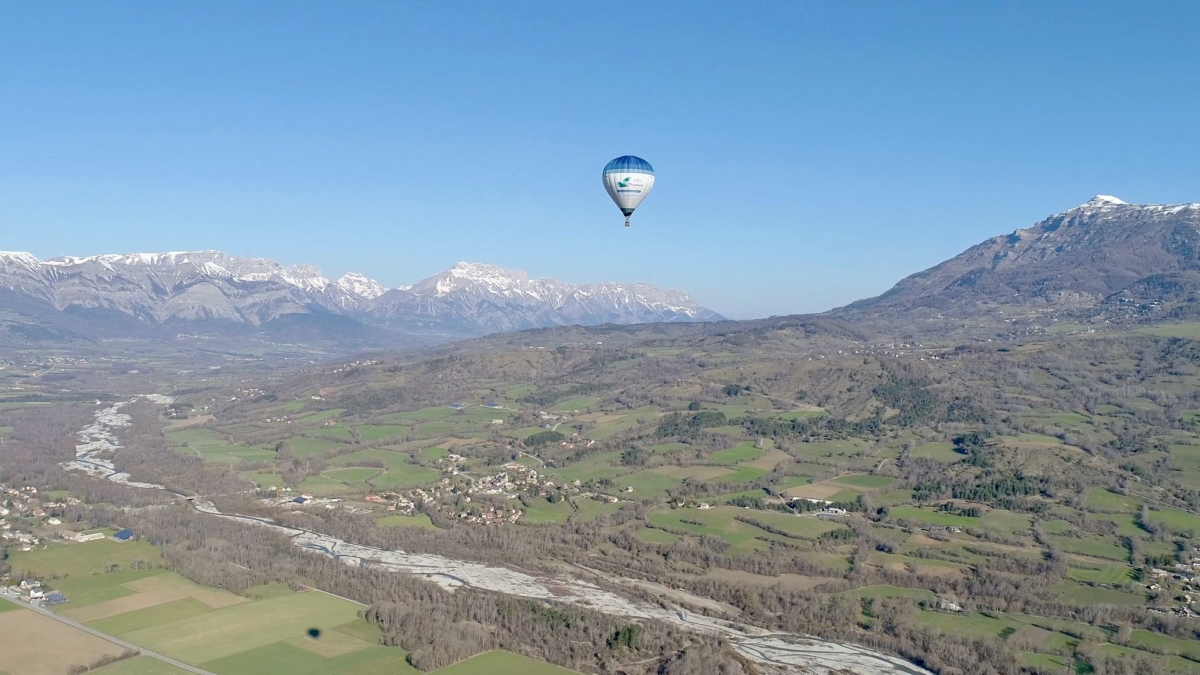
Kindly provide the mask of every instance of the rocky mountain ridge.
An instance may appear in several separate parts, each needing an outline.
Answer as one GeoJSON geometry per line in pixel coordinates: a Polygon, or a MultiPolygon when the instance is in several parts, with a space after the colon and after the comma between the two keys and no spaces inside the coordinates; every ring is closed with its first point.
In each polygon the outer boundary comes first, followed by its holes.
{"type": "MultiPolygon", "coordinates": [[[[259,326],[290,316],[321,315],[349,318],[366,325],[444,337],[466,337],[501,331],[575,324],[627,323],[720,320],[720,315],[701,307],[687,294],[640,283],[569,284],[550,279],[529,279],[525,273],[477,263],[463,263],[409,286],[389,290],[369,277],[353,272],[332,280],[310,265],[284,266],[270,259],[244,257],[211,251],[96,255],[84,257],[67,256],[41,260],[25,252],[0,252],[0,288],[9,291],[4,297],[19,296],[28,314],[29,301],[53,311],[114,312],[150,325],[163,326],[195,321],[212,321],[259,326]]],[[[14,312],[14,302],[0,300],[0,308],[14,312]]]]}
{"type": "Polygon", "coordinates": [[[940,264],[907,277],[880,296],[859,301],[830,313],[844,319],[860,318],[876,322],[902,318],[906,320],[971,319],[987,315],[1017,317],[1041,314],[1086,319],[1138,316],[1172,318],[1191,312],[1200,289],[1200,204],[1134,205],[1112,196],[1099,195],[1083,204],[1046,218],[1031,227],[989,239],[940,264]]]}

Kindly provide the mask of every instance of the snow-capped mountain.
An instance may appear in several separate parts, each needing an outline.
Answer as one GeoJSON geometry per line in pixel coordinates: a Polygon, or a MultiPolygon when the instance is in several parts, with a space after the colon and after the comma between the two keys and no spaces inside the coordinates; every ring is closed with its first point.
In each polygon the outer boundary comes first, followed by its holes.
{"type": "Polygon", "coordinates": [[[375,280],[357,273],[347,273],[337,280],[337,286],[354,296],[368,300],[372,300],[385,293],[387,289],[375,280]]]}
{"type": "Polygon", "coordinates": [[[417,325],[441,326],[448,330],[462,330],[475,325],[487,333],[562,325],[583,325],[722,320],[721,316],[699,305],[688,295],[680,291],[663,289],[644,283],[570,284],[547,278],[531,279],[523,272],[507,270],[493,265],[461,262],[449,269],[412,285],[395,289],[379,297],[365,309],[372,323],[398,327],[417,325]]]}
{"type": "Polygon", "coordinates": [[[481,264],[460,263],[449,270],[409,286],[389,290],[374,280],[354,272],[332,281],[311,265],[284,266],[270,259],[233,256],[219,251],[201,251],[64,257],[41,260],[25,252],[0,252],[0,304],[0,310],[35,305],[63,312],[113,312],[153,326],[200,320],[213,320],[260,326],[287,316],[321,315],[350,318],[362,323],[413,332],[459,336],[555,325],[713,320],[722,318],[703,308],[685,294],[642,284],[571,285],[548,279],[529,279],[524,273],[481,264]]]}
{"type": "Polygon", "coordinates": [[[875,315],[887,318],[924,316],[971,317],[991,312],[1010,317],[1030,312],[1049,315],[1070,310],[1081,316],[1096,314],[1113,318],[1116,306],[1148,305],[1156,315],[1164,312],[1193,313],[1197,304],[1189,299],[1200,296],[1200,204],[1134,205],[1109,195],[1098,195],[1085,203],[1049,217],[1028,228],[986,240],[929,269],[907,277],[881,296],[856,302],[832,313],[839,316],[875,315]]]}

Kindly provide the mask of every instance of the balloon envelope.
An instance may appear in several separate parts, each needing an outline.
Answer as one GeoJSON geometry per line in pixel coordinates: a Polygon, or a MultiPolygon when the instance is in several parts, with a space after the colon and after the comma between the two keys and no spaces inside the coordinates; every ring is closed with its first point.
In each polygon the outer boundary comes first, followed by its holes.
{"type": "Polygon", "coordinates": [[[625,155],[612,160],[605,166],[602,176],[607,192],[626,217],[626,223],[628,226],[628,218],[650,192],[654,184],[655,178],[653,167],[645,160],[631,155],[625,155]]]}

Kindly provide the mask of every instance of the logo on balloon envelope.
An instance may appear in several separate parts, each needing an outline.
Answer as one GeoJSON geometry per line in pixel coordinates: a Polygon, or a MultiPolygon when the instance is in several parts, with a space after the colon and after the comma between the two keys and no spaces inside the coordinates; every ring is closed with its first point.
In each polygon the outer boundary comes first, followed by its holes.
{"type": "Polygon", "coordinates": [[[644,180],[638,176],[626,176],[625,178],[617,182],[617,192],[641,192],[645,184],[644,180]]]}

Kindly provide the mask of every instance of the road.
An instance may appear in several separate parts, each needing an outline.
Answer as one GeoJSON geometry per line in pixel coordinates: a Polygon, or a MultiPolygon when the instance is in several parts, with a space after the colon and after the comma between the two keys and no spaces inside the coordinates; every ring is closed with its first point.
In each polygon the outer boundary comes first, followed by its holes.
{"type": "Polygon", "coordinates": [[[143,648],[115,637],[100,632],[68,618],[54,613],[35,604],[28,604],[19,600],[9,593],[0,590],[0,597],[28,609],[115,644],[131,651],[137,652],[144,656],[159,660],[184,670],[200,675],[217,675],[213,673],[143,648]]]}
{"type": "Polygon", "coordinates": [[[528,457],[539,463],[539,465],[543,467],[545,466],[545,462],[539,458],[533,455],[523,451],[520,451],[519,454],[520,457],[528,457]]]}

